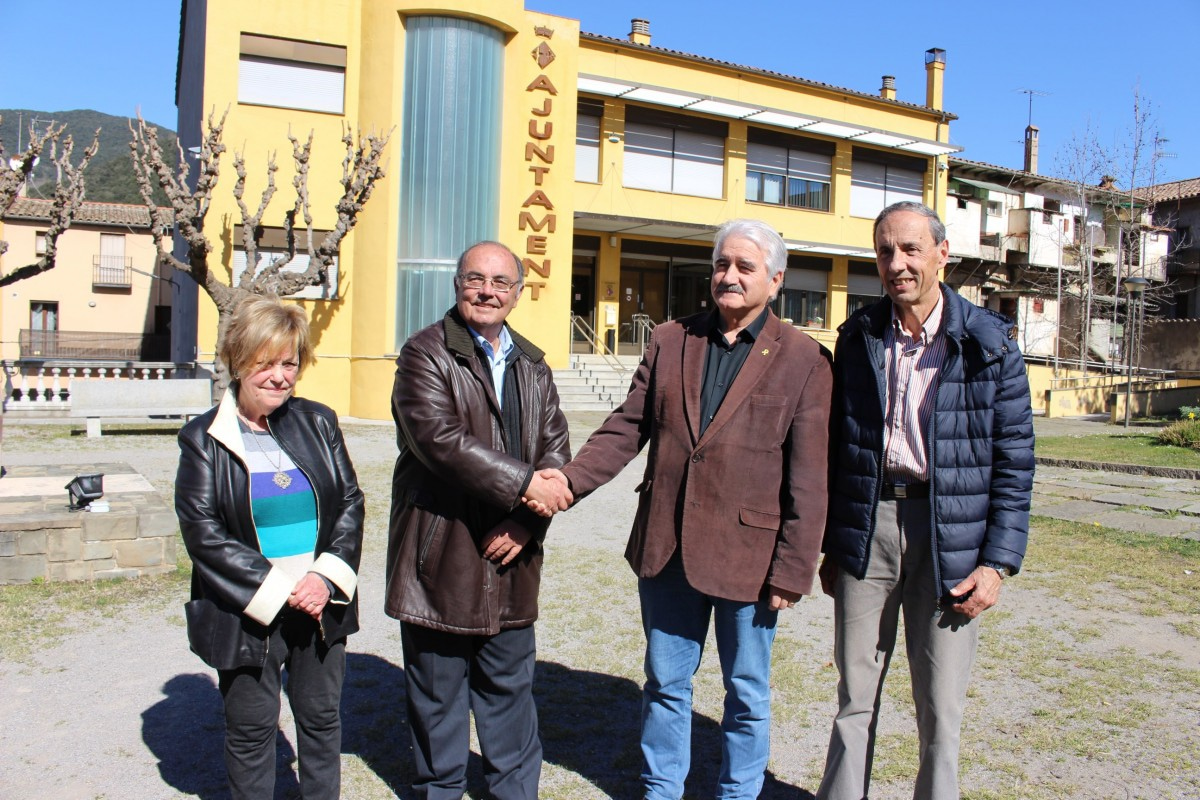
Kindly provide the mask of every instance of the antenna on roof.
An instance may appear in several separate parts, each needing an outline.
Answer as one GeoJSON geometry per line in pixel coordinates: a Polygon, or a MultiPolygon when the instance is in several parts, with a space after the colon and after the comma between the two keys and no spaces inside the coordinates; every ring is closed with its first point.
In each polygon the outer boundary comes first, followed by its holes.
{"type": "Polygon", "coordinates": [[[1034,96],[1049,96],[1050,93],[1040,91],[1029,88],[1015,90],[1028,95],[1028,104],[1029,108],[1028,113],[1028,120],[1027,125],[1032,125],[1032,102],[1034,96]]]}

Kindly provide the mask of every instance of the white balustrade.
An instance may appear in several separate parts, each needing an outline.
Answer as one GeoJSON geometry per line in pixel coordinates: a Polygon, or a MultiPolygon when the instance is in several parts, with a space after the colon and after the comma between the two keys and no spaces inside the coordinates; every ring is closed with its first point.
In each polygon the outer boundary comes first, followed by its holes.
{"type": "Polygon", "coordinates": [[[70,408],[72,387],[77,381],[170,380],[180,369],[172,365],[162,366],[137,365],[121,366],[79,364],[63,364],[59,366],[4,360],[0,364],[3,394],[0,398],[5,411],[40,411],[60,413],[70,408]]]}

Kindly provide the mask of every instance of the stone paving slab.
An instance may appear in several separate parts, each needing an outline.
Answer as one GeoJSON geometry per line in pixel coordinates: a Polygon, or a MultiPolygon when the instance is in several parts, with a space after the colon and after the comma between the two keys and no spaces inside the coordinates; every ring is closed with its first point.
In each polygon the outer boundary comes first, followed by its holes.
{"type": "Polygon", "coordinates": [[[1040,515],[1065,520],[1090,523],[1097,520],[1099,516],[1108,513],[1114,513],[1111,505],[1085,500],[1075,500],[1039,508],[1035,512],[1040,515]]]}
{"type": "Polygon", "coordinates": [[[1094,485],[1081,483],[1035,482],[1035,492],[1043,493],[1048,496],[1090,500],[1094,495],[1106,492],[1111,487],[1099,487],[1094,485]]]}
{"type": "Polygon", "coordinates": [[[1105,527],[1115,528],[1128,531],[1169,536],[1181,536],[1189,534],[1200,534],[1200,523],[1192,519],[1172,519],[1147,515],[1128,511],[1110,511],[1096,517],[1094,521],[1105,527]]]}
{"type": "Polygon", "coordinates": [[[1191,503],[1190,499],[1167,497],[1143,493],[1123,492],[1110,492],[1108,493],[1098,494],[1091,499],[1097,502],[1115,505],[1145,507],[1159,511],[1177,511],[1191,503]]]}
{"type": "Polygon", "coordinates": [[[1178,479],[1162,478],[1113,473],[1084,473],[1096,476],[1094,482],[1100,484],[1119,487],[1152,489],[1162,487],[1165,483],[1178,479]]]}
{"type": "Polygon", "coordinates": [[[1149,489],[1168,488],[1178,491],[1193,493],[1200,492],[1200,483],[1189,479],[1118,473],[1112,473],[1061,467],[1048,467],[1039,465],[1035,474],[1035,480],[1042,482],[1113,486],[1129,488],[1145,488],[1149,489]]]}

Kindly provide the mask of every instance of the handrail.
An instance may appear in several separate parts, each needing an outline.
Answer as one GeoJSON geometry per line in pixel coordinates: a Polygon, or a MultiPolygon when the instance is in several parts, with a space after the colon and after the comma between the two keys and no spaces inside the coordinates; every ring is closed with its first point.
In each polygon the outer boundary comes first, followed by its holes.
{"type": "Polygon", "coordinates": [[[592,342],[593,348],[604,360],[609,367],[619,372],[626,372],[626,367],[620,363],[616,356],[597,335],[588,323],[580,316],[570,313],[571,330],[580,334],[588,341],[592,342]]]}
{"type": "Polygon", "coordinates": [[[635,329],[637,342],[639,346],[639,354],[644,355],[647,344],[656,324],[648,314],[631,314],[631,321],[635,329]]]}

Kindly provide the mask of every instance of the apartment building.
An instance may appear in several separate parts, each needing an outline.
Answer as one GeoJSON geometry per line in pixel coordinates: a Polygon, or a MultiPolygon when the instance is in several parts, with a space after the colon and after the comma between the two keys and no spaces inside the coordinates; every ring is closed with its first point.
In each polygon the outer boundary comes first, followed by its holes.
{"type": "MultiPolygon", "coordinates": [[[[135,362],[166,362],[169,357],[169,332],[171,316],[170,267],[158,269],[146,206],[85,202],[57,243],[57,262],[52,270],[9,284],[0,295],[0,357],[8,369],[20,364],[23,371],[33,374],[41,367],[80,368],[91,365],[110,367],[135,362]]],[[[0,265],[4,273],[38,261],[45,252],[52,202],[41,198],[18,197],[3,218],[3,237],[10,245],[0,265]]]]}
{"type": "Polygon", "coordinates": [[[1200,242],[1197,238],[1200,234],[1200,177],[1152,186],[1146,190],[1147,199],[1153,203],[1155,223],[1169,235],[1169,255],[1166,265],[1166,276],[1171,285],[1172,302],[1167,305],[1164,316],[1179,319],[1200,319],[1200,242]]]}
{"type": "Polygon", "coordinates": [[[1019,344],[1027,356],[1078,358],[1086,335],[1088,358],[1101,361],[1119,360],[1129,300],[1121,283],[1133,275],[1160,287],[1167,280],[1166,265],[1169,242],[1165,230],[1153,222],[1146,204],[1137,199],[1130,214],[1130,195],[1111,186],[1089,186],[1037,174],[1035,125],[1026,130],[1027,151],[1025,168],[1019,170],[950,157],[946,219],[951,258],[943,280],[972,301],[1016,320],[1019,344]]]}

